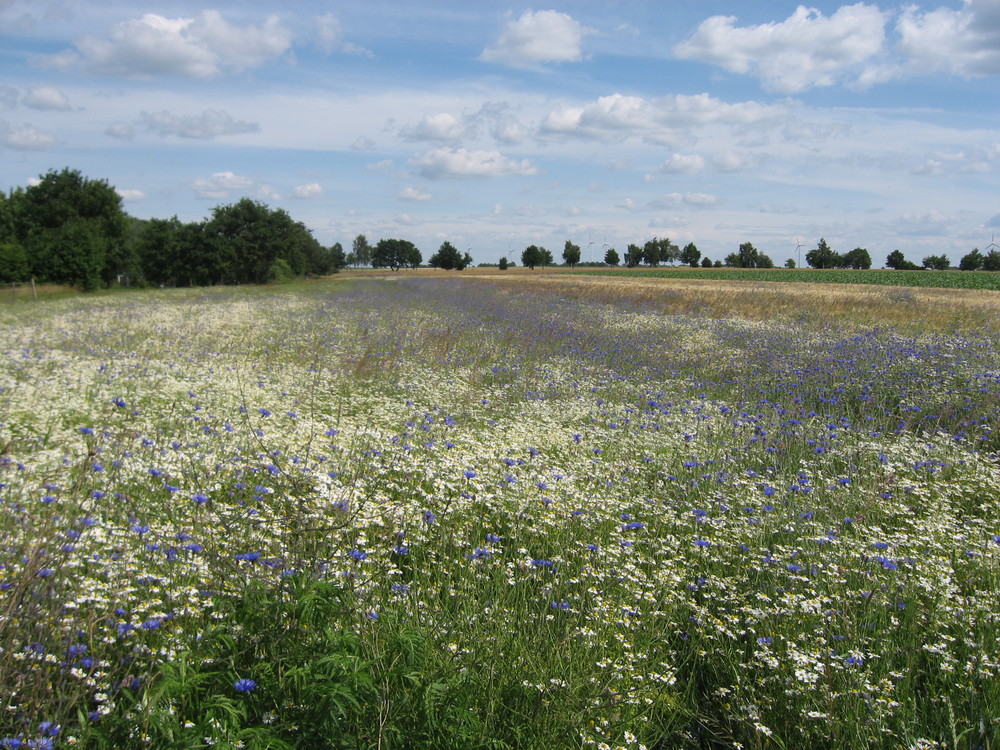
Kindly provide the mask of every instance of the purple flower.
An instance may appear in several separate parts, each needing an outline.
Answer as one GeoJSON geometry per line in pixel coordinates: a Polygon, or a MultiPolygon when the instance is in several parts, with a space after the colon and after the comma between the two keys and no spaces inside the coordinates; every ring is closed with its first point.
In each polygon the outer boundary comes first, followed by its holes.
{"type": "Polygon", "coordinates": [[[253,691],[257,687],[257,683],[253,680],[248,678],[240,678],[234,684],[235,690],[242,693],[248,693],[253,691]]]}

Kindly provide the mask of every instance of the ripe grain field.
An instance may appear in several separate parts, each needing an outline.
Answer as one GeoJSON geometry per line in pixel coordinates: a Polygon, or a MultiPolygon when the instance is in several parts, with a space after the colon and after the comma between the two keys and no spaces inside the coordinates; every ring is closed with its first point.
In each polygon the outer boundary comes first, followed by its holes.
{"type": "Polygon", "coordinates": [[[466,270],[462,273],[371,273],[274,288],[168,290],[15,301],[0,310],[0,747],[375,748],[996,747],[1000,706],[1000,435],[1000,338],[995,291],[793,285],[740,280],[644,279],[466,270]]]}

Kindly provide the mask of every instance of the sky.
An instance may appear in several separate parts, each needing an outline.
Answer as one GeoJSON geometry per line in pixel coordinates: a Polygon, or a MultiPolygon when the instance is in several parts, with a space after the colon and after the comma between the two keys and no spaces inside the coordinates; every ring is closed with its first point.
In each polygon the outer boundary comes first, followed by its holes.
{"type": "Polygon", "coordinates": [[[601,260],[605,250],[664,236],[718,260],[749,241],[779,264],[801,258],[823,238],[838,253],[865,246],[878,267],[895,248],[917,263],[928,254],[948,254],[954,264],[974,247],[987,250],[1000,228],[1000,0],[920,0],[895,4],[726,0],[640,0],[557,2],[523,5],[489,0],[329,1],[0,0],[0,189],[7,191],[67,167],[115,186],[131,216],[202,220],[216,207],[247,197],[286,211],[326,245],[394,237],[411,240],[428,258],[446,239],[480,263],[519,258],[524,246],[541,244],[559,258],[567,239],[582,247],[583,260],[601,260]]]}

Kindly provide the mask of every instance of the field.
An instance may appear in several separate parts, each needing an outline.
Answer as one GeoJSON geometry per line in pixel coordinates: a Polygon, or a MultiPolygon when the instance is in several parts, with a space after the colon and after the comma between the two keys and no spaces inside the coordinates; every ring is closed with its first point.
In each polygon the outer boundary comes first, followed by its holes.
{"type": "Polygon", "coordinates": [[[995,291],[877,289],[530,274],[376,274],[274,288],[171,290],[13,300],[0,313],[0,748],[815,748],[996,748],[1000,725],[1000,348],[995,291]]]}
{"type": "Polygon", "coordinates": [[[835,284],[857,284],[883,286],[970,289],[1000,291],[1000,273],[980,271],[938,271],[856,270],[834,269],[829,270],[801,269],[739,269],[735,268],[701,269],[669,267],[663,268],[611,269],[580,270],[579,273],[593,273],[658,278],[695,278],[737,281],[785,282],[835,284]]]}

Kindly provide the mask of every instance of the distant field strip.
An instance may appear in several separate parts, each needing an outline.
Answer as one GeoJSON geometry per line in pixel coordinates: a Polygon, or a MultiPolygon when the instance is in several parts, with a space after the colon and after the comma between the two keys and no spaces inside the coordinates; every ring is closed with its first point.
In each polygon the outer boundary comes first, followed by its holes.
{"type": "Polygon", "coordinates": [[[1000,291],[1000,273],[967,271],[826,270],[806,269],[725,269],[648,268],[644,269],[615,269],[575,271],[580,274],[659,278],[685,278],[711,280],[785,282],[922,287],[973,289],[1000,291]]]}

